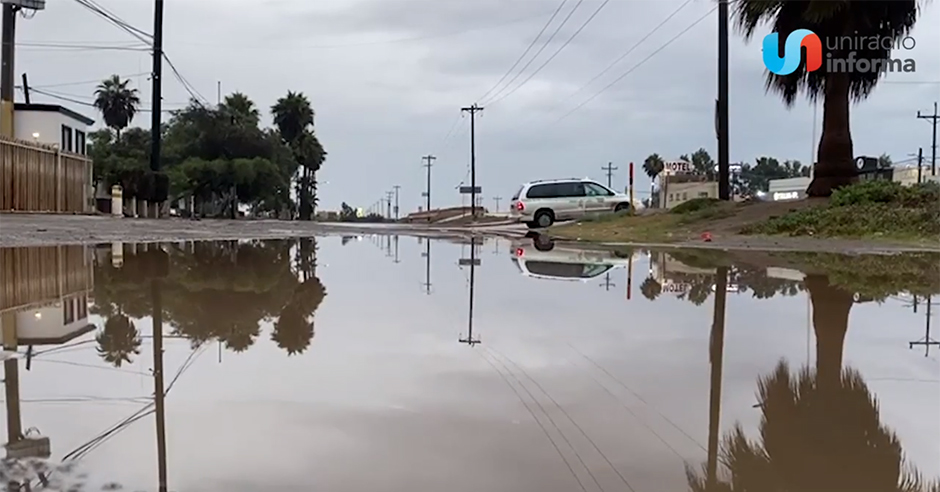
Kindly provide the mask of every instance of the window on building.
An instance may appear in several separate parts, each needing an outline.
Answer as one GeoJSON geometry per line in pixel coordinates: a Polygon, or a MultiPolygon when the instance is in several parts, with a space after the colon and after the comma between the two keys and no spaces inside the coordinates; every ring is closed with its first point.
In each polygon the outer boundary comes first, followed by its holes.
{"type": "Polygon", "coordinates": [[[75,320],[74,299],[68,299],[63,302],[63,320],[65,325],[73,323],[75,320]]]}
{"type": "Polygon", "coordinates": [[[73,133],[72,128],[66,125],[61,125],[61,139],[60,148],[62,151],[73,152],[73,133]]]}
{"type": "Polygon", "coordinates": [[[701,198],[705,198],[708,197],[708,192],[699,192],[698,196],[701,198]]]}
{"type": "Polygon", "coordinates": [[[684,201],[688,199],[688,196],[687,192],[683,192],[682,196],[682,200],[684,201]]]}
{"type": "Polygon", "coordinates": [[[84,319],[88,317],[88,301],[86,296],[79,296],[78,301],[78,308],[77,319],[84,319]]]}
{"type": "Polygon", "coordinates": [[[671,192],[668,196],[668,201],[670,202],[674,201],[674,196],[671,192]]]}
{"type": "Polygon", "coordinates": [[[83,132],[76,129],[75,132],[75,145],[74,152],[82,155],[86,155],[86,134],[83,132]]]}

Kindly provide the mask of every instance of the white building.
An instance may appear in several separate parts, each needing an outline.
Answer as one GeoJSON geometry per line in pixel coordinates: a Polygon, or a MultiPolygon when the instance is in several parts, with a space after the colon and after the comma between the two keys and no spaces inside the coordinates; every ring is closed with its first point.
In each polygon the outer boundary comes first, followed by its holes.
{"type": "Polygon", "coordinates": [[[806,191],[812,179],[811,177],[797,177],[781,179],[769,180],[767,196],[769,200],[775,201],[798,200],[806,197],[806,191]]]}
{"type": "Polygon", "coordinates": [[[94,124],[94,120],[62,106],[51,104],[37,104],[15,103],[14,108],[14,138],[26,141],[31,141],[51,145],[58,145],[62,151],[85,155],[87,148],[86,142],[90,127],[94,124]]]}

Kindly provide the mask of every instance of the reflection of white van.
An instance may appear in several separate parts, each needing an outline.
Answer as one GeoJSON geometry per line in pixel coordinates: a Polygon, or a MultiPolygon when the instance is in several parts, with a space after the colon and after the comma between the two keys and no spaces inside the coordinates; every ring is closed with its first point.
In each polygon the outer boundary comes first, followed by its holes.
{"type": "MultiPolygon", "coordinates": [[[[548,280],[568,280],[585,282],[603,275],[616,268],[627,266],[631,260],[630,256],[615,251],[593,250],[558,246],[540,236],[534,239],[513,241],[510,258],[522,274],[529,277],[548,280]]],[[[638,258],[640,253],[634,253],[633,257],[638,258]]]]}

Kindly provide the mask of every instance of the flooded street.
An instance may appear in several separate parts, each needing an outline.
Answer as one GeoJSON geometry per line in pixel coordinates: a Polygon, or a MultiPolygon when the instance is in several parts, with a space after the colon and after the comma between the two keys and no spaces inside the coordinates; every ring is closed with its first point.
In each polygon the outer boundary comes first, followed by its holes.
{"type": "MultiPolygon", "coordinates": [[[[171,491],[250,491],[259,490],[521,492],[716,490],[734,478],[739,490],[894,490],[913,467],[928,481],[940,477],[940,349],[935,343],[940,279],[914,261],[896,257],[827,259],[825,268],[751,264],[686,251],[585,251],[532,239],[423,239],[401,236],[333,236],[285,241],[197,242],[0,249],[0,326],[4,352],[4,480],[54,491],[82,481],[88,491],[120,484],[124,490],[171,491]]],[[[821,265],[803,254],[800,265],[821,265]]]]}

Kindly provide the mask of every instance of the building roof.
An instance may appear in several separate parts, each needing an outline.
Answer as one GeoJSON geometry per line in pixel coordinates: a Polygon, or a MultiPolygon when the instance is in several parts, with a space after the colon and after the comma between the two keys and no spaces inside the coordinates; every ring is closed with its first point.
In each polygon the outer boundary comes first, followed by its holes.
{"type": "Polygon", "coordinates": [[[90,126],[94,124],[94,120],[69,109],[55,104],[39,104],[15,103],[14,108],[15,111],[27,111],[54,112],[64,115],[90,126]]]}

